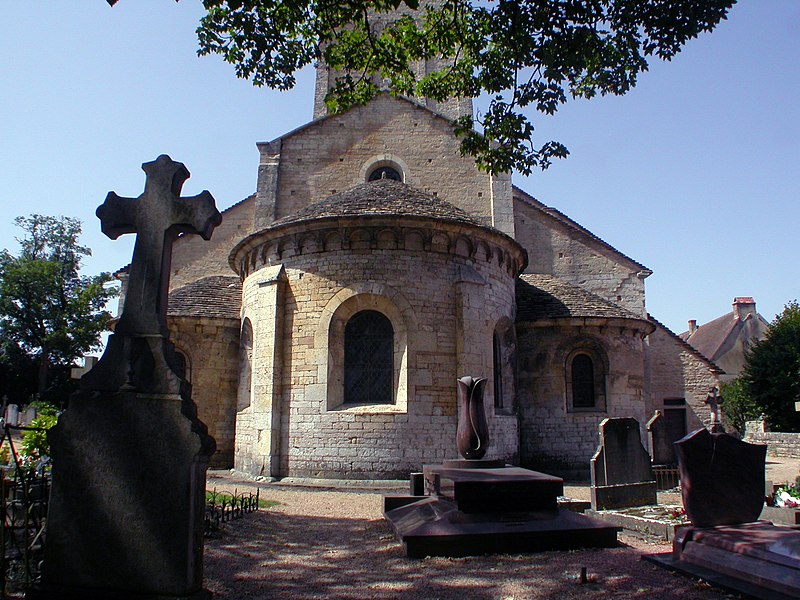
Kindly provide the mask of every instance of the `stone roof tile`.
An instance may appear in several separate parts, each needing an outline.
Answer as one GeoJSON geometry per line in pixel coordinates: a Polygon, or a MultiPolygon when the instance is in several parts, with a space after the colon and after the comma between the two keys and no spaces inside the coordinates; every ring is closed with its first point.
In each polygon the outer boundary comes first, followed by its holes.
{"type": "Polygon", "coordinates": [[[168,299],[168,316],[240,319],[242,286],[238,277],[216,276],[210,276],[195,281],[170,292],[168,299]]]}
{"type": "Polygon", "coordinates": [[[461,209],[447,202],[401,182],[385,179],[360,184],[349,190],[334,194],[295,213],[274,222],[269,228],[310,220],[359,216],[398,216],[425,217],[485,227],[482,223],[461,209]]]}
{"type": "Polygon", "coordinates": [[[556,276],[544,274],[521,274],[516,283],[517,315],[516,322],[530,322],[558,318],[607,318],[642,319],[636,315],[578,286],[571,284],[556,276]]]}

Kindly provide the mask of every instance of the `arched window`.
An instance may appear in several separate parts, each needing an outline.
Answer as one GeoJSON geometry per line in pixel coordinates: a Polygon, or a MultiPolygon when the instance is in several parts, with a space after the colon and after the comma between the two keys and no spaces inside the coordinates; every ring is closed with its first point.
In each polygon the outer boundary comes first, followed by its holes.
{"type": "Polygon", "coordinates": [[[589,408],[595,406],[594,373],[594,369],[593,362],[590,356],[586,354],[577,354],[572,361],[572,386],[573,408],[589,408]]]}
{"type": "Polygon", "coordinates": [[[394,402],[393,389],[393,371],[394,333],[391,323],[387,317],[377,311],[367,310],[356,313],[346,324],[344,335],[344,403],[390,404],[394,402]]]}
{"type": "Polygon", "coordinates": [[[504,409],[503,384],[503,374],[502,351],[500,337],[495,330],[493,337],[493,362],[494,396],[494,405],[495,409],[504,409]]]}
{"type": "Polygon", "coordinates": [[[175,352],[177,374],[188,383],[192,382],[191,364],[189,359],[186,354],[181,351],[176,349],[175,352]]]}
{"type": "Polygon", "coordinates": [[[368,181],[374,181],[382,179],[388,179],[397,181],[401,181],[403,180],[402,176],[398,170],[389,166],[380,166],[371,172],[368,177],[368,181]]]}
{"type": "Polygon", "coordinates": [[[605,382],[607,366],[604,352],[598,347],[592,345],[577,349],[570,353],[566,361],[566,383],[567,409],[571,411],[606,411],[606,399],[605,382]]]}
{"type": "Polygon", "coordinates": [[[237,397],[237,409],[243,409],[251,406],[252,365],[253,343],[253,332],[251,322],[249,318],[245,318],[241,328],[239,350],[239,383],[237,397]]]}

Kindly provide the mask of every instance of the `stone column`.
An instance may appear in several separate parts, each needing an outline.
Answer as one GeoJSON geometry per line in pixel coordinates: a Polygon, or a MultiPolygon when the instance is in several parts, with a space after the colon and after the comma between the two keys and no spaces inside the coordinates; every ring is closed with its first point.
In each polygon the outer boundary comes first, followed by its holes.
{"type": "Polygon", "coordinates": [[[456,330],[457,376],[488,377],[489,369],[488,355],[491,350],[491,338],[487,333],[487,324],[485,312],[485,290],[486,282],[480,274],[469,266],[461,265],[458,269],[455,282],[456,290],[456,330]]]}
{"type": "Polygon", "coordinates": [[[511,177],[510,173],[502,173],[491,176],[491,194],[492,226],[513,238],[515,235],[515,230],[513,208],[513,194],[511,177]]]}
{"type": "Polygon", "coordinates": [[[281,139],[275,141],[256,144],[260,155],[257,186],[256,205],[254,219],[254,231],[259,231],[270,225],[275,219],[275,208],[278,185],[278,172],[281,154],[281,139]]]}
{"type": "Polygon", "coordinates": [[[235,468],[254,475],[278,476],[280,463],[281,404],[280,387],[284,288],[286,282],[284,266],[265,267],[254,273],[245,281],[243,291],[243,318],[250,318],[253,330],[253,344],[251,368],[251,404],[237,414],[237,439],[250,440],[248,444],[236,444],[235,468]]]}

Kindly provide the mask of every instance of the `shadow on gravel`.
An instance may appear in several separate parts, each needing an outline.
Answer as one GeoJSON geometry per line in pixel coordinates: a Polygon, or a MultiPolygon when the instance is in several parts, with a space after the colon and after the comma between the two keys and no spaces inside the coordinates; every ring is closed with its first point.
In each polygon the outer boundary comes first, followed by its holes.
{"type": "Polygon", "coordinates": [[[216,600],[238,600],[246,598],[395,598],[410,599],[435,598],[459,600],[553,598],[657,598],[720,599],[722,595],[640,560],[640,550],[623,546],[613,549],[449,559],[445,558],[407,559],[387,524],[382,520],[357,520],[285,515],[277,512],[260,511],[241,520],[227,524],[220,538],[207,541],[205,556],[205,579],[216,600]],[[579,584],[580,568],[586,566],[590,583],[579,584]]]}

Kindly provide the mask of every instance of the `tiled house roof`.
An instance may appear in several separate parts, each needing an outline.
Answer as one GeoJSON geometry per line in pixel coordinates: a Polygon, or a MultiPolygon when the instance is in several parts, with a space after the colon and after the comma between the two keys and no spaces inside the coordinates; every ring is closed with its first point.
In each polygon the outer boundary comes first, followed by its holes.
{"type": "Polygon", "coordinates": [[[739,325],[739,320],[735,318],[734,312],[730,312],[707,323],[699,327],[692,333],[686,332],[682,333],[679,337],[688,343],[705,356],[714,359],[716,354],[720,349],[732,333],[739,325]]]}
{"type": "Polygon", "coordinates": [[[560,318],[585,318],[598,317],[603,318],[642,319],[636,315],[578,286],[569,283],[553,275],[539,274],[524,274],[519,276],[516,285],[517,313],[517,322],[532,322],[542,320],[560,318]]]}
{"type": "Polygon", "coordinates": [[[238,277],[216,276],[210,276],[193,282],[173,291],[169,295],[168,316],[218,318],[233,319],[239,320],[240,315],[242,287],[238,277]]]}

